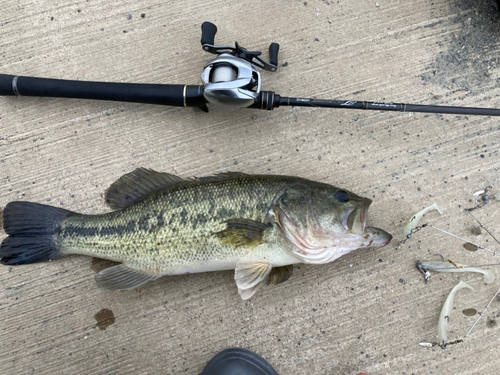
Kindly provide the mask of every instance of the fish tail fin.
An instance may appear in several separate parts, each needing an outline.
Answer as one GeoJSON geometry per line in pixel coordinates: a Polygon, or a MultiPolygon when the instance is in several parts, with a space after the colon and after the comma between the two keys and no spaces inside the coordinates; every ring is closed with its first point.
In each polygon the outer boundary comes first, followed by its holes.
{"type": "Polygon", "coordinates": [[[29,264],[52,260],[62,256],[60,250],[54,240],[56,232],[63,220],[74,213],[64,209],[28,202],[11,202],[2,210],[0,208],[0,224],[9,236],[3,240],[0,246],[0,262],[5,265],[16,265],[29,264]]]}

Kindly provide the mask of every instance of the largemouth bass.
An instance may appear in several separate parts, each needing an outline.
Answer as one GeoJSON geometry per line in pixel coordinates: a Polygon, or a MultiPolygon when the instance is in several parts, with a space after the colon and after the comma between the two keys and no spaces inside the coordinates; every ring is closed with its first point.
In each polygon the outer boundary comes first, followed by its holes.
{"type": "Polygon", "coordinates": [[[3,240],[0,249],[1,264],[20,265],[52,260],[68,254],[81,254],[121,262],[96,274],[97,285],[106,290],[130,290],[162,276],[235,269],[235,279],[241,298],[248,299],[264,284],[279,283],[288,279],[295,263],[325,264],[359,248],[380,247],[388,244],[393,236],[380,229],[366,226],[367,212],[371,200],[333,186],[296,177],[227,173],[208,178],[182,179],[171,174],[140,168],[123,176],[106,191],[105,201],[114,211],[98,215],[83,215],[59,208],[28,202],[10,202],[3,211],[3,228],[9,236],[3,240]]]}

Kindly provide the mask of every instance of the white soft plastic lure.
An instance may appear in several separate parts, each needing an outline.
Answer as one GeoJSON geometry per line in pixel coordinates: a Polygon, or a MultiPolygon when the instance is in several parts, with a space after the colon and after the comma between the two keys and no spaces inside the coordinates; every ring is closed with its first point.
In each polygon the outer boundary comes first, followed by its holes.
{"type": "Polygon", "coordinates": [[[473,288],[461,280],[452,290],[448,296],[442,308],[441,313],[439,318],[438,329],[438,339],[440,345],[444,345],[448,341],[449,319],[453,306],[454,297],[457,291],[464,288],[468,288],[472,290],[473,288]]]}
{"type": "Polygon", "coordinates": [[[404,232],[406,236],[412,235],[411,234],[413,229],[417,227],[418,224],[424,215],[428,212],[432,210],[437,210],[442,216],[443,212],[442,209],[435,203],[430,206],[420,211],[411,217],[407,224],[405,225],[404,232]]]}
{"type": "Polygon", "coordinates": [[[474,193],[473,192],[473,196],[478,196],[484,194],[485,194],[486,190],[480,190],[478,191],[474,193]]]}
{"type": "Polygon", "coordinates": [[[421,346],[430,348],[433,347],[433,343],[423,342],[418,344],[421,346]]]}
{"type": "Polygon", "coordinates": [[[447,261],[434,261],[432,262],[427,262],[421,263],[421,268],[428,271],[437,272],[447,272],[451,273],[466,272],[473,272],[480,273],[484,275],[484,283],[488,284],[492,283],[495,279],[493,272],[489,270],[484,270],[476,267],[472,267],[465,265],[457,263],[451,263],[447,261]]]}

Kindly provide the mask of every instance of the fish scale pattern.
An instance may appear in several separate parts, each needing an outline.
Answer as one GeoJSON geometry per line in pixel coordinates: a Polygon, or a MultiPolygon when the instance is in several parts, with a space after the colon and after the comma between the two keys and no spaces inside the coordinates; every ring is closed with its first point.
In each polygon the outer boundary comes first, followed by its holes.
{"type": "Polygon", "coordinates": [[[56,238],[64,254],[83,254],[123,262],[133,268],[154,273],[173,274],[185,273],[190,271],[197,272],[214,268],[223,269],[233,268],[236,263],[249,249],[223,245],[215,234],[226,229],[228,220],[242,218],[263,222],[268,212],[285,186],[293,181],[294,177],[258,176],[239,176],[233,177],[195,180],[172,189],[168,188],[161,190],[128,208],[100,215],[74,215],[65,220],[57,232],[56,238]]]}

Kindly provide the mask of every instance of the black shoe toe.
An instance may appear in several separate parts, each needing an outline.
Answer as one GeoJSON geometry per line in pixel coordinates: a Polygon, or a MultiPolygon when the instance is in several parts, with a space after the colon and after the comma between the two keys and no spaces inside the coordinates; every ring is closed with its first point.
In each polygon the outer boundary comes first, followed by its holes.
{"type": "Polygon", "coordinates": [[[279,375],[268,362],[256,354],[247,350],[238,348],[231,348],[221,352],[211,359],[200,375],[279,375]]]}

